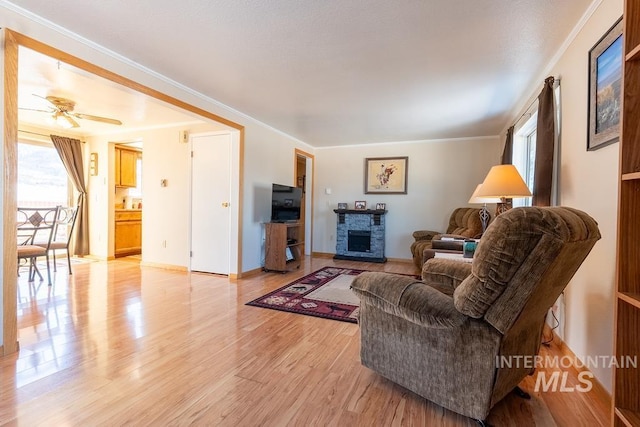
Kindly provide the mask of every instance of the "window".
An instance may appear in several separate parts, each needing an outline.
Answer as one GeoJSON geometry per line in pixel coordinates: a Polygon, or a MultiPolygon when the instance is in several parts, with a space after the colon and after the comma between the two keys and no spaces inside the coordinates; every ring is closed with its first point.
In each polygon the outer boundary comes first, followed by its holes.
{"type": "MultiPolygon", "coordinates": [[[[536,150],[536,146],[537,106],[536,112],[532,114],[520,128],[514,133],[512,162],[524,180],[530,190],[533,191],[536,150]]],[[[519,198],[513,199],[513,206],[531,206],[531,197],[519,198]]]]}
{"type": "Polygon", "coordinates": [[[57,152],[52,144],[19,141],[18,145],[17,198],[19,207],[40,207],[61,205],[65,206],[69,205],[70,194],[69,193],[70,187],[67,173],[57,152]]]}

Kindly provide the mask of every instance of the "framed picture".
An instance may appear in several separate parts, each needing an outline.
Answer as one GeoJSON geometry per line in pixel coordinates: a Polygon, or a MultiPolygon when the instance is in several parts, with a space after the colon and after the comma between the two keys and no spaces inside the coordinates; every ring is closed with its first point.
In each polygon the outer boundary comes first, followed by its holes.
{"type": "Polygon", "coordinates": [[[385,210],[386,208],[386,203],[377,203],[376,206],[376,210],[385,210]]]}
{"type": "Polygon", "coordinates": [[[408,157],[388,157],[384,158],[365,158],[365,167],[364,190],[365,194],[377,193],[392,194],[407,194],[408,157]]]}
{"type": "Polygon", "coordinates": [[[338,209],[345,209],[345,211],[348,207],[347,203],[338,203],[338,209]]]}
{"type": "Polygon", "coordinates": [[[366,201],[355,201],[355,203],[354,205],[356,210],[365,210],[366,208],[366,201]]]}
{"type": "Polygon", "coordinates": [[[589,52],[588,131],[587,150],[592,151],[618,141],[620,134],[620,117],[621,91],[623,56],[622,18],[620,18],[592,48],[589,52]]]}

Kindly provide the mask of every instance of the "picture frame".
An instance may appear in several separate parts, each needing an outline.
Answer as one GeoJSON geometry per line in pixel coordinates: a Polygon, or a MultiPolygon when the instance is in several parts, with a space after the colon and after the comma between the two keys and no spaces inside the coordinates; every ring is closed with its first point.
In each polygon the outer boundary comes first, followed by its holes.
{"type": "Polygon", "coordinates": [[[588,124],[587,145],[587,151],[597,150],[618,141],[620,136],[622,66],[623,62],[623,26],[622,17],[596,42],[589,52],[588,124]]]}
{"type": "Polygon", "coordinates": [[[344,210],[348,209],[348,204],[346,203],[338,203],[338,205],[337,209],[342,210],[344,210]]]}
{"type": "Polygon", "coordinates": [[[365,158],[364,177],[364,194],[407,194],[408,161],[408,157],[393,157],[365,158]]]}
{"type": "Polygon", "coordinates": [[[366,208],[366,201],[355,201],[354,205],[356,210],[365,210],[366,208]]]}
{"type": "Polygon", "coordinates": [[[376,206],[376,210],[385,210],[386,208],[386,203],[377,203],[376,206]]]}

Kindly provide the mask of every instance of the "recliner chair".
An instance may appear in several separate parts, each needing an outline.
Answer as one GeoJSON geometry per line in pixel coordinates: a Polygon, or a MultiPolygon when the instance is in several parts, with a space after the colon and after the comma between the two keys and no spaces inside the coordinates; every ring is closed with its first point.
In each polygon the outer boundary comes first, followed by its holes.
{"type": "Polygon", "coordinates": [[[487,229],[477,247],[472,264],[437,258],[425,262],[422,281],[406,276],[372,272],[360,274],[352,283],[352,289],[360,299],[361,360],[363,364],[394,382],[443,407],[477,420],[483,425],[492,407],[516,387],[532,370],[524,364],[497,364],[496,359],[534,357],[538,353],[546,313],[571,279],[600,236],[596,221],[582,211],[565,207],[528,207],[512,209],[498,216],[487,229]]]}
{"type": "MultiPolygon", "coordinates": [[[[461,207],[455,209],[451,214],[446,232],[442,232],[427,230],[421,230],[413,232],[413,236],[415,240],[410,247],[414,263],[418,269],[422,269],[423,263],[423,258],[425,249],[432,249],[432,239],[437,239],[443,234],[472,238],[479,237],[482,233],[482,225],[479,214],[481,209],[461,207]]],[[[442,248],[446,250],[451,248],[442,248]]]]}

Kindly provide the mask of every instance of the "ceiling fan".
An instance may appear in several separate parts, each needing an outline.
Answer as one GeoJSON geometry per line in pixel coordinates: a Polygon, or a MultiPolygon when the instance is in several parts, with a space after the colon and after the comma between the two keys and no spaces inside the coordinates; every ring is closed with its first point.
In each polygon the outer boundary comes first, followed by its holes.
{"type": "Polygon", "coordinates": [[[24,110],[41,112],[51,114],[51,117],[54,122],[64,128],[76,128],[81,126],[75,119],[83,119],[116,125],[122,125],[121,120],[80,113],[74,113],[75,102],[69,99],[53,96],[48,96],[44,97],[34,94],[33,95],[46,101],[50,104],[49,110],[34,109],[28,108],[20,108],[24,110]]]}

